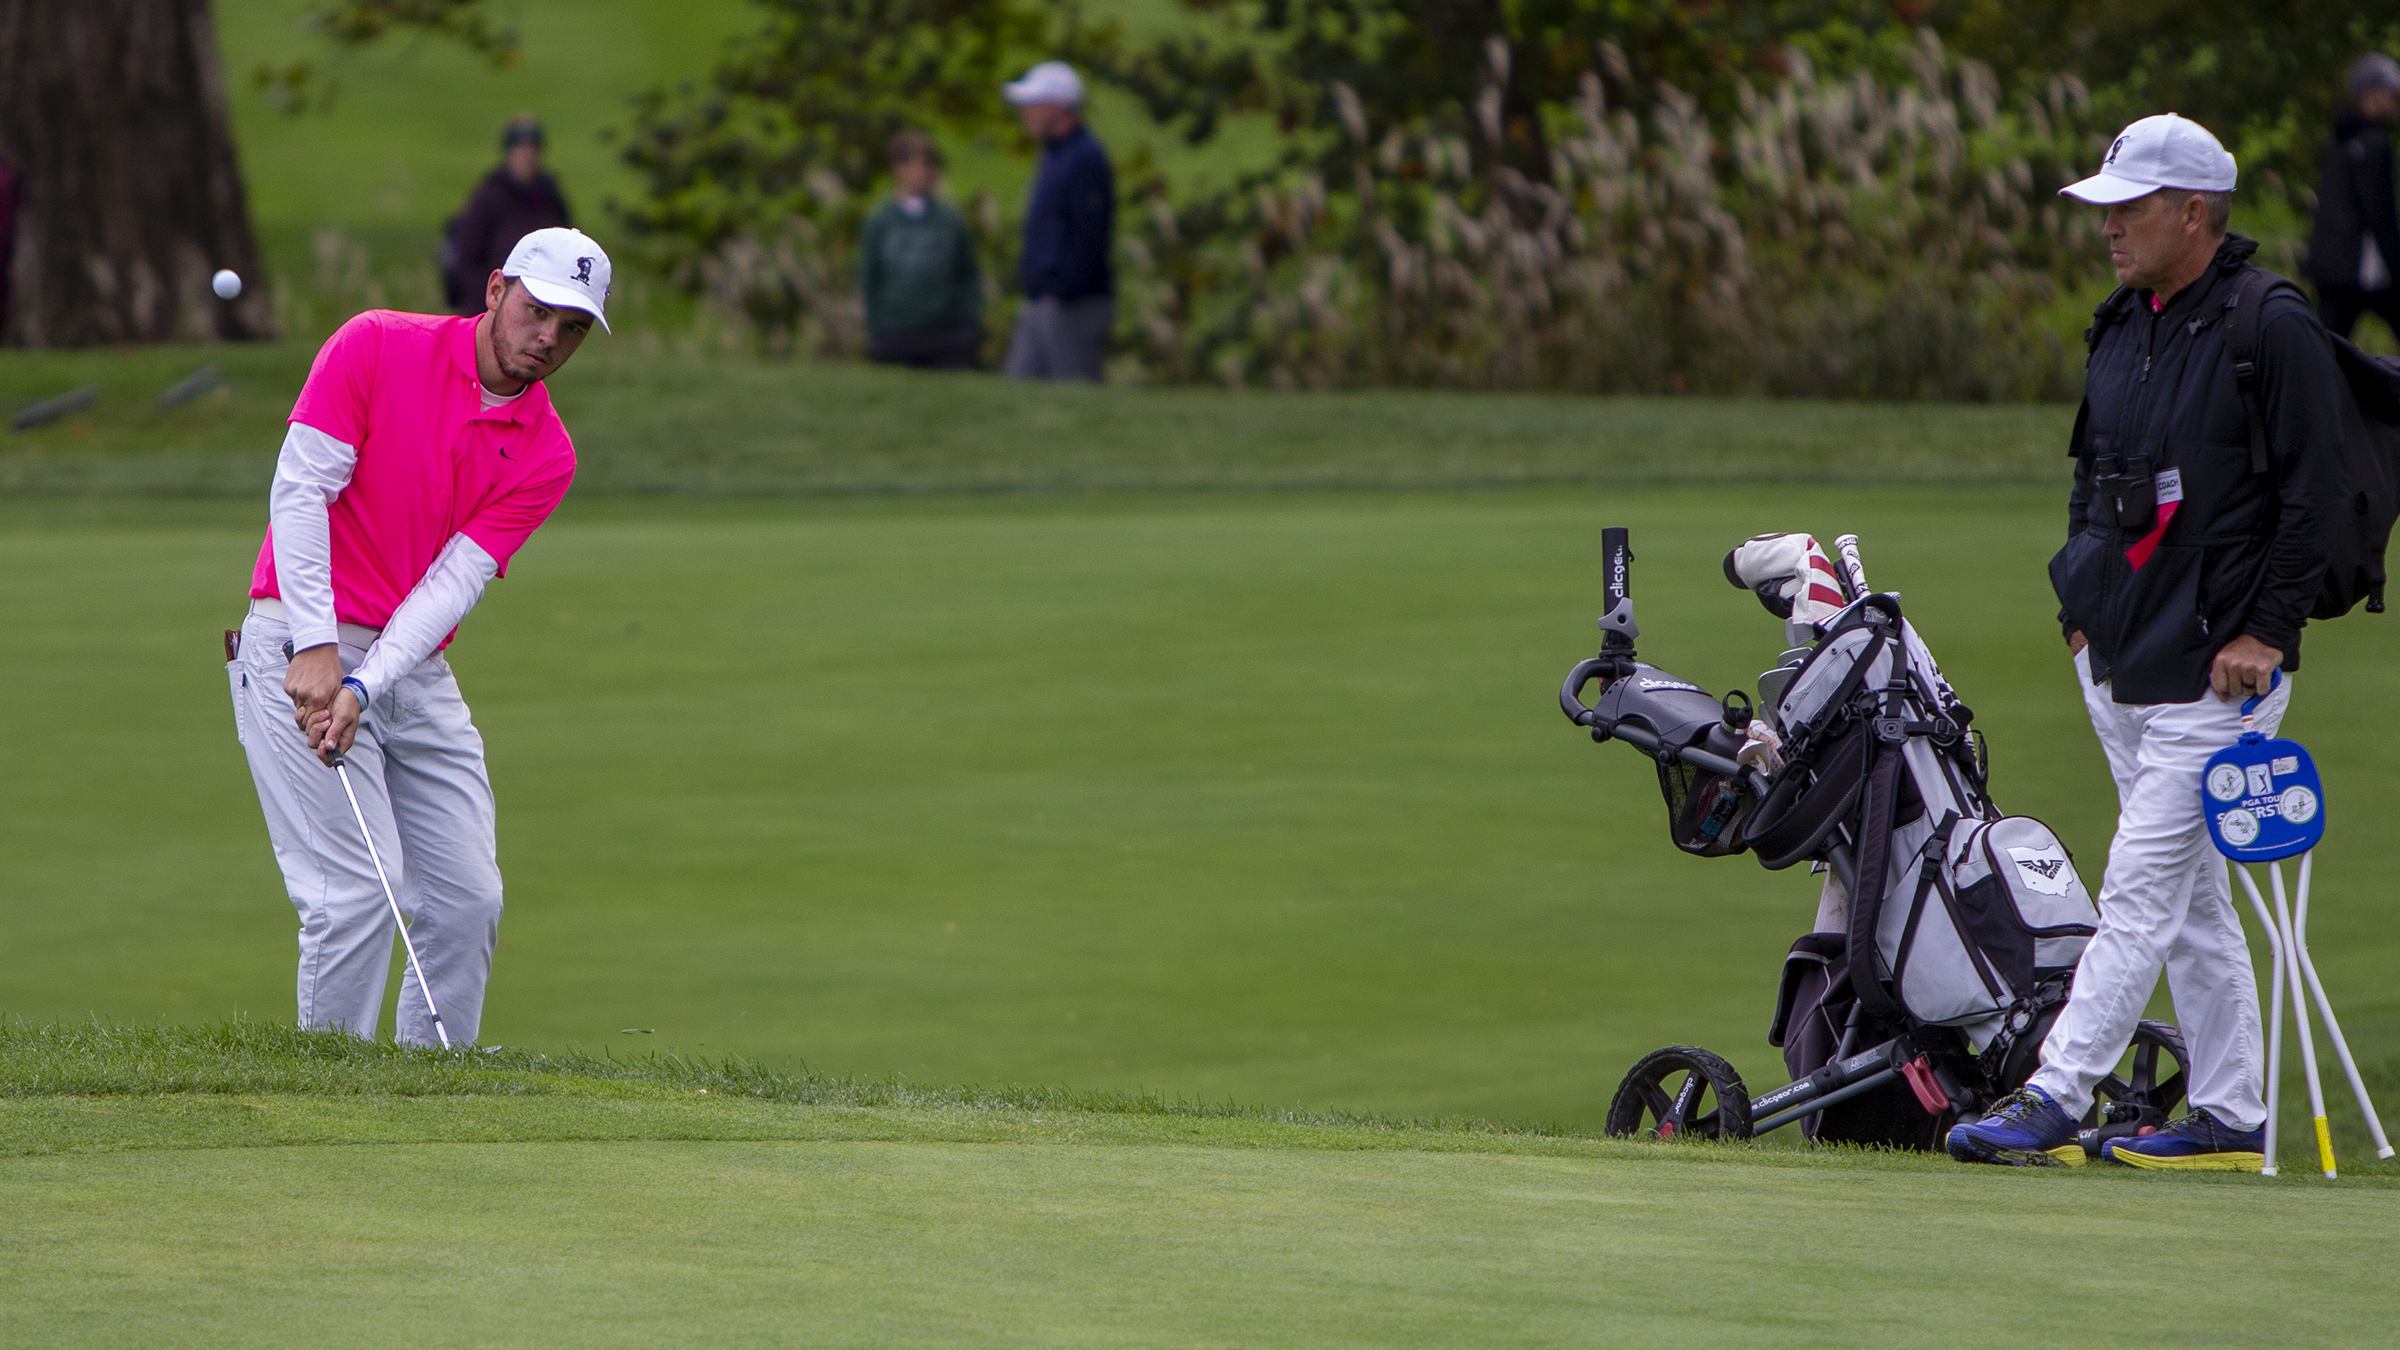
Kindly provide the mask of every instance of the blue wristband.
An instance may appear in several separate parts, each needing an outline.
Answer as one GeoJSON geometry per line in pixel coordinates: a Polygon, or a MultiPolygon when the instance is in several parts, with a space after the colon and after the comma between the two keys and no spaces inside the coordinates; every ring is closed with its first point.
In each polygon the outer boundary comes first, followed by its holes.
{"type": "Polygon", "coordinates": [[[367,709],[370,703],[368,691],[363,682],[354,676],[345,676],[341,682],[342,687],[350,689],[358,701],[362,715],[367,709]]]}

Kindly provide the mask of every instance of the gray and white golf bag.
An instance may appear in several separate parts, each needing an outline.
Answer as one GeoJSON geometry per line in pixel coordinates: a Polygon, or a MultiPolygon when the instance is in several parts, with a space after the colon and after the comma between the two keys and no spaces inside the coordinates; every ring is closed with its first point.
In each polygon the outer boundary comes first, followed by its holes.
{"type": "Polygon", "coordinates": [[[1961,1029],[1979,1051],[2001,1025],[2002,1013],[2034,997],[2040,984],[2069,974],[2095,928],[2096,911],[2064,846],[2039,819],[2002,815],[1987,793],[1984,742],[1920,638],[1889,597],[1869,594],[1822,621],[1823,638],[1760,681],[1774,692],[1763,713],[1782,740],[1786,764],[1744,826],[1744,841],[1770,869],[1822,856],[1838,835],[1849,835],[1855,860],[1850,893],[1821,909],[1821,925],[1844,933],[1854,988],[1871,1011],[1961,1029]]]}

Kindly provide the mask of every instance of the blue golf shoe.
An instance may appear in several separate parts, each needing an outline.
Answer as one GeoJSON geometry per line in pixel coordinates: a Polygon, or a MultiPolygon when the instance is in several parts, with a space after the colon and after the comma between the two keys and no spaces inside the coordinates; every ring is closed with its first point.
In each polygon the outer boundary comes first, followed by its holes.
{"type": "Polygon", "coordinates": [[[2086,1156],[2077,1138],[2077,1125],[2046,1093],[2029,1085],[1997,1102],[1990,1112],[1977,1121],[1952,1127],[1944,1143],[1951,1156],[1959,1161],[2024,1166],[2083,1165],[2086,1156]]]}
{"type": "Polygon", "coordinates": [[[2101,1157],[2140,1168],[2168,1169],[2259,1171],[2264,1162],[2264,1128],[2245,1131],[2229,1126],[2202,1107],[2148,1135],[2113,1138],[2102,1144],[2101,1157]]]}

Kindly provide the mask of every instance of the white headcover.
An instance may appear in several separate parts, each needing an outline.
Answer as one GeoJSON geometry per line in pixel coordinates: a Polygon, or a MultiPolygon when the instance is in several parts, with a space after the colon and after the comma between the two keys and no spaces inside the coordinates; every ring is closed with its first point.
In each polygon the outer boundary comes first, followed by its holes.
{"type": "Polygon", "coordinates": [[[1787,644],[1796,648],[1818,639],[1817,625],[1840,611],[1846,604],[1833,564],[1813,535],[1792,533],[1757,536],[1741,544],[1725,560],[1728,579],[1757,593],[1770,609],[1785,618],[1787,644]]]}

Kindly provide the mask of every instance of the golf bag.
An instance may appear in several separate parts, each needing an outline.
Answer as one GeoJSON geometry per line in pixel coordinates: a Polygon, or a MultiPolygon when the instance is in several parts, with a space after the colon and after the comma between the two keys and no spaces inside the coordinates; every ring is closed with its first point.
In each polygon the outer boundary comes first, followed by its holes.
{"type": "MultiPolygon", "coordinates": [[[[2065,1002],[2075,965],[2096,927],[2096,911],[2064,845],[2040,820],[2003,814],[1989,796],[1986,743],[1894,596],[1867,590],[1853,539],[1844,538],[1841,569],[1805,534],[1752,539],[1726,559],[1728,580],[1755,591],[1797,642],[1758,682],[1758,706],[1738,692],[1721,699],[1636,657],[1624,533],[1607,531],[1609,606],[1601,655],[1576,666],[1560,706],[1597,740],[1626,740],[1657,762],[1674,845],[1702,857],[1751,852],[1768,871],[1806,864],[1827,874],[1815,925],[1789,949],[1767,1039],[1783,1052],[1791,1084],[1752,1100],[1721,1058],[1683,1046],[1656,1053],[1635,1067],[1610,1110],[1611,1133],[1628,1133],[1655,1117],[1654,1133],[1738,1137],[1798,1122],[1811,1138],[1931,1150],[1954,1120],[1978,1113],[2031,1076],[2040,1042],[2065,1002]],[[1680,1092],[1663,1091],[1666,1075],[1687,1073],[1680,1092]],[[1697,1115],[1692,1104],[1713,1093],[1717,1110],[1697,1115]],[[1595,678],[1603,685],[1589,708],[1580,693],[1595,678]]],[[[2105,1120],[2165,1118],[2153,1084],[2104,1086],[2105,1120]]]]}
{"type": "MultiPolygon", "coordinates": [[[[1852,878],[1830,883],[1817,930],[1799,938],[1787,958],[1769,1043],[1781,1048],[1796,1079],[1832,1060],[1853,1023],[1873,1033],[1908,1031],[1955,1048],[1949,1030],[1975,1052],[2003,1036],[2011,1008],[2024,1015],[2002,1051],[2021,1051],[1999,1085],[1984,1065],[1985,1089],[2012,1090],[2033,1067],[2025,1033],[2054,1019],[2076,961],[2095,928],[2095,910],[2061,841],[2037,819],[2003,815],[1989,797],[1985,743],[1916,632],[1889,598],[1868,595],[1826,618],[1818,644],[1765,680],[1783,688],[1767,715],[1787,748],[1786,763],[1746,822],[1746,841],[1770,870],[1826,857],[1836,841],[1852,842],[1852,878]]],[[[1803,1125],[1809,1136],[1933,1148],[1947,1122],[1932,1096],[1895,1084],[1880,1094],[1863,1094],[1803,1125]]]]}

